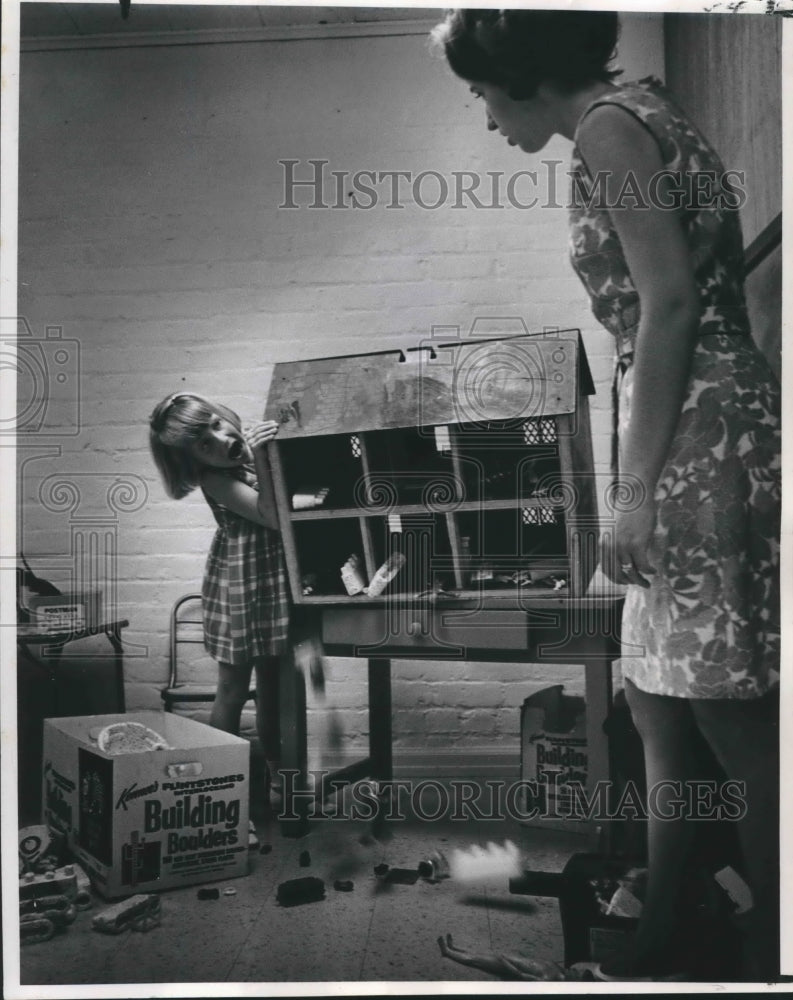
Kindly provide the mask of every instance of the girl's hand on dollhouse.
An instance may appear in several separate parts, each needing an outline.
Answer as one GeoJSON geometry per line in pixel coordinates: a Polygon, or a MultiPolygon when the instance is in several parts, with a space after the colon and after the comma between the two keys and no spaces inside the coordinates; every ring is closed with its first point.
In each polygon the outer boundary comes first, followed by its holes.
{"type": "Polygon", "coordinates": [[[263,449],[269,441],[275,437],[279,429],[279,424],[275,421],[270,420],[255,423],[246,427],[244,432],[250,449],[254,452],[258,449],[263,449]]]}
{"type": "Polygon", "coordinates": [[[614,531],[605,533],[601,539],[601,567],[608,578],[613,582],[621,584],[636,584],[645,588],[650,588],[650,581],[646,578],[653,575],[656,571],[649,554],[656,522],[656,513],[655,504],[651,499],[647,499],[633,509],[617,513],[614,531]]]}

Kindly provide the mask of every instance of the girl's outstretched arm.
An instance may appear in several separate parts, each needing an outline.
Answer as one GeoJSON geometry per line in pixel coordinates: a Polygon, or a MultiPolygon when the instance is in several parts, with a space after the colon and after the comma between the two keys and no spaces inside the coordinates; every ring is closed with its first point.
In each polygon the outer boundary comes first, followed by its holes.
{"type": "Polygon", "coordinates": [[[272,477],[266,450],[267,443],[274,438],[278,430],[278,424],[272,420],[255,424],[246,434],[248,444],[253,455],[259,487],[258,491],[218,470],[209,470],[202,476],[201,485],[206,492],[226,508],[251,521],[276,531],[280,528],[272,484],[272,477]]]}

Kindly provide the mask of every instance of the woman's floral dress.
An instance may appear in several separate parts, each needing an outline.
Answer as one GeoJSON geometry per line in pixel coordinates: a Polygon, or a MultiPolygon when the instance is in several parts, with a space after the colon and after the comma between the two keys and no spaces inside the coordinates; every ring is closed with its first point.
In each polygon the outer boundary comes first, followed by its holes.
{"type": "MultiPolygon", "coordinates": [[[[751,337],[743,293],[743,243],[738,213],[739,191],[715,153],[655,79],[620,86],[590,105],[616,104],[637,118],[655,136],[664,163],[683,193],[679,205],[700,292],[701,314],[684,405],[670,451],[656,488],[657,523],[650,555],[657,569],[649,589],[629,586],[623,620],[623,675],[645,692],[689,698],[756,698],[777,685],[779,677],[780,402],[780,386],[751,337]]],[[[618,464],[618,443],[630,420],[633,379],[632,360],[641,306],[608,209],[576,146],[572,158],[571,259],[590,296],[595,316],[616,339],[615,402],[615,458],[618,464]]],[[[625,502],[631,491],[628,485],[613,495],[625,502]]]]}

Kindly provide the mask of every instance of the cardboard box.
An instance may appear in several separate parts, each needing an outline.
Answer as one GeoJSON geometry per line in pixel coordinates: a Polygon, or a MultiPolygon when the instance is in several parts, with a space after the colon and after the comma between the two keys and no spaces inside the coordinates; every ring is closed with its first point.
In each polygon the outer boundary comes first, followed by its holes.
{"type": "Polygon", "coordinates": [[[564,695],[563,685],[554,685],[530,696],[524,701],[521,711],[521,786],[518,798],[519,816],[526,825],[583,833],[587,827],[581,800],[574,795],[573,784],[586,790],[588,771],[585,702],[583,698],[564,695]]]}
{"type": "Polygon", "coordinates": [[[45,719],[44,726],[43,817],[52,830],[61,832],[98,891],[109,898],[237,877],[248,873],[249,774],[250,747],[248,741],[171,713],[138,712],[125,714],[45,719]],[[124,721],[140,722],[160,734],[173,749],[110,756],[97,749],[96,736],[105,725],[124,721]]]}
{"type": "Polygon", "coordinates": [[[81,630],[97,627],[102,623],[102,592],[95,589],[75,593],[52,596],[31,596],[28,603],[31,623],[37,627],[39,632],[50,632],[55,633],[81,630]]]}

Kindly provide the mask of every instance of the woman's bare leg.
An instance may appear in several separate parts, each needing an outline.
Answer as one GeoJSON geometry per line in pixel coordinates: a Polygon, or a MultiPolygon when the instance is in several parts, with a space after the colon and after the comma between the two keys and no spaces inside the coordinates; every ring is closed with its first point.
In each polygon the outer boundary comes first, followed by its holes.
{"type": "Polygon", "coordinates": [[[744,862],[744,874],[752,891],[754,906],[745,923],[746,957],[745,970],[750,980],[771,981],[779,977],[779,700],[776,692],[759,699],[743,700],[694,700],[691,705],[697,723],[728,779],[743,783],[746,809],[737,826],[744,862]]]}
{"type": "Polygon", "coordinates": [[[668,961],[669,942],[680,916],[678,908],[684,870],[692,844],[693,828],[683,809],[675,808],[680,796],[674,785],[682,785],[684,798],[686,783],[704,777],[702,741],[690,704],[686,699],[648,694],[626,680],[626,695],[634,721],[643,741],[648,797],[647,849],[648,853],[648,880],[645,899],[630,961],[635,967],[638,974],[650,974],[668,961]]]}

